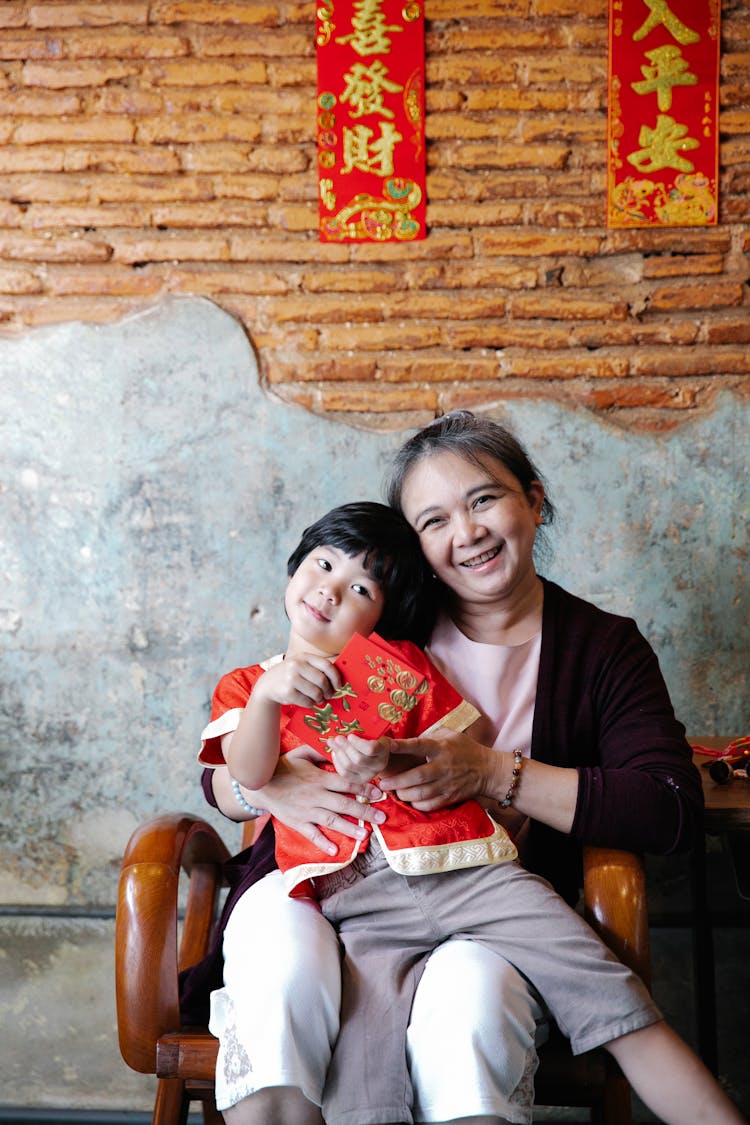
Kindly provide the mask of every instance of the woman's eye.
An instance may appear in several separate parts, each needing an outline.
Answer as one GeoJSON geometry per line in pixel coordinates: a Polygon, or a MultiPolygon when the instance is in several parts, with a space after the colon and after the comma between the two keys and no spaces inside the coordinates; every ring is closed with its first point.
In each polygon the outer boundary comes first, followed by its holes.
{"type": "Polygon", "coordinates": [[[423,524],[420,530],[420,533],[430,528],[438,525],[441,521],[440,517],[435,516],[427,519],[423,524]]]}
{"type": "Polygon", "coordinates": [[[476,498],[474,502],[474,507],[482,506],[493,501],[496,497],[491,494],[486,494],[476,498]]]}

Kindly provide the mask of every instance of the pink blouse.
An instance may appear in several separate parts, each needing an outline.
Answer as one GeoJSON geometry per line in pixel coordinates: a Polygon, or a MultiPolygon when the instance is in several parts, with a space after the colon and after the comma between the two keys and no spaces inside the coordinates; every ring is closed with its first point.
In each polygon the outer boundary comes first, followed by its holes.
{"type": "MultiPolygon", "coordinates": [[[[476,741],[499,750],[510,751],[519,748],[526,757],[530,756],[531,740],[541,647],[541,631],[522,644],[511,646],[476,642],[465,636],[447,614],[441,614],[433,631],[427,653],[446,678],[481,712],[481,716],[466,732],[476,741]]],[[[525,817],[512,810],[502,810],[492,801],[489,810],[513,835],[520,849],[525,817]]]]}

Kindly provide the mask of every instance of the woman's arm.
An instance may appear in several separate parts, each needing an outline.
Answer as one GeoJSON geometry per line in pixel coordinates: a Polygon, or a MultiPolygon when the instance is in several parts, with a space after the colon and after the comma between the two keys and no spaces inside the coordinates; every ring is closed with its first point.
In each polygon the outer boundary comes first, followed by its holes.
{"type": "MultiPolygon", "coordinates": [[[[299,832],[328,855],[336,855],[337,849],[324,834],[324,829],[335,831],[354,839],[363,839],[367,832],[356,822],[383,823],[386,815],[375,806],[359,803],[350,793],[354,791],[374,801],[380,794],[371,784],[352,786],[329,770],[323,770],[305,759],[288,760],[282,756],[270,781],[259,790],[243,789],[243,794],[249,804],[269,811],[278,820],[299,832]]],[[[210,784],[216,806],[229,818],[236,821],[251,819],[251,815],[241,808],[232,790],[232,778],[227,767],[220,766],[211,771],[210,784]]]]}
{"type": "MultiPolygon", "coordinates": [[[[664,854],[690,847],[700,829],[702,806],[701,783],[681,724],[676,719],[654,652],[631,621],[602,614],[585,633],[585,642],[570,645],[572,654],[558,661],[538,700],[532,760],[526,760],[513,799],[514,807],[537,821],[586,843],[664,854]]],[[[497,752],[463,735],[439,734],[390,745],[395,767],[399,752],[421,754],[428,762],[399,776],[383,776],[382,785],[425,812],[460,799],[481,796],[502,800],[509,789],[513,765],[512,752],[497,752]]]]}

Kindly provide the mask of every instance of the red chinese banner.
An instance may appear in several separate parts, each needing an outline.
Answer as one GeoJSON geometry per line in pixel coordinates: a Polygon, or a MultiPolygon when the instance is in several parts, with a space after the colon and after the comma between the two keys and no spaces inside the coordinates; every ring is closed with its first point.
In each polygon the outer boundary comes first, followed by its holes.
{"type": "Polygon", "coordinates": [[[718,88],[720,40],[720,0],[609,0],[608,168],[607,225],[612,228],[658,226],[709,226],[718,222],[718,88]]]}
{"type": "Polygon", "coordinates": [[[424,47],[424,22],[422,4],[391,0],[318,0],[316,29],[317,57],[317,134],[320,240],[326,242],[409,241],[425,237],[424,47]]]}

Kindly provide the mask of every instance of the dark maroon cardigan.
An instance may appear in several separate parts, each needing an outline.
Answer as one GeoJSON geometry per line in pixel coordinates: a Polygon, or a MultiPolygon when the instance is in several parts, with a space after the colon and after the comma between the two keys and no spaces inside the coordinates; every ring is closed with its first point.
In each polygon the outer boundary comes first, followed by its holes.
{"type": "MultiPolygon", "coordinates": [[[[541,655],[531,743],[532,758],[579,771],[579,790],[572,831],[568,837],[536,821],[530,827],[526,857],[528,867],[545,876],[568,901],[575,902],[581,885],[581,845],[586,843],[660,854],[688,850],[700,834],[703,804],[701,784],[683,728],[675,716],[656,656],[631,619],[607,613],[545,579],[541,655]]],[[[186,1022],[206,1023],[208,991],[222,986],[221,936],[230,912],[240,895],[275,866],[272,824],[268,825],[255,845],[229,862],[231,888],[209,957],[182,977],[182,1007],[186,1022]]],[[[213,805],[212,770],[204,770],[202,781],[207,800],[213,805]]]]}

